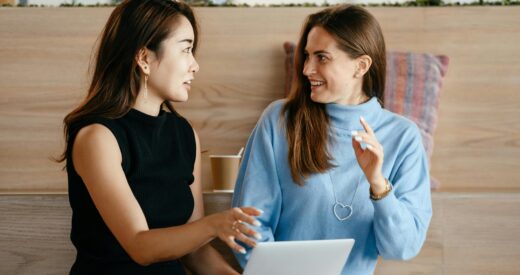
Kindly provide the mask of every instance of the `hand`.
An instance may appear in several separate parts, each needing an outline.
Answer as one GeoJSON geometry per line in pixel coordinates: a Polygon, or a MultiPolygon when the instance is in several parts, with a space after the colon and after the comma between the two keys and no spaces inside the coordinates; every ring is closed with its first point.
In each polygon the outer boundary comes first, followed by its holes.
{"type": "Polygon", "coordinates": [[[249,237],[253,237],[257,240],[261,238],[260,234],[245,224],[247,223],[253,226],[260,226],[260,224],[254,217],[262,214],[263,212],[253,207],[241,207],[239,208],[234,208],[208,216],[209,222],[215,231],[215,235],[225,243],[232,249],[240,253],[245,254],[246,250],[235,241],[238,240],[251,247],[256,247],[256,241],[249,237]]]}
{"type": "Polygon", "coordinates": [[[373,130],[363,117],[360,117],[360,122],[365,130],[365,132],[356,131],[352,136],[352,143],[357,160],[367,179],[371,186],[373,193],[379,193],[383,191],[385,187],[385,180],[382,174],[382,168],[384,157],[384,153],[383,146],[378,141],[373,130]],[[361,142],[366,143],[366,149],[361,148],[361,142]]]}

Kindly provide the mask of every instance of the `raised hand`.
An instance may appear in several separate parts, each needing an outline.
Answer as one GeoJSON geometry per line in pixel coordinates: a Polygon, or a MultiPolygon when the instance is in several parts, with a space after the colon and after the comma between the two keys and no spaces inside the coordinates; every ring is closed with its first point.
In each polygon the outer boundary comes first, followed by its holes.
{"type": "Polygon", "coordinates": [[[369,124],[365,121],[363,117],[360,117],[360,122],[365,131],[352,131],[352,142],[357,161],[364,173],[374,192],[379,193],[378,191],[384,190],[385,186],[385,180],[382,171],[384,156],[384,149],[377,139],[373,130],[369,124]],[[362,149],[361,143],[366,144],[366,148],[362,149]]]}

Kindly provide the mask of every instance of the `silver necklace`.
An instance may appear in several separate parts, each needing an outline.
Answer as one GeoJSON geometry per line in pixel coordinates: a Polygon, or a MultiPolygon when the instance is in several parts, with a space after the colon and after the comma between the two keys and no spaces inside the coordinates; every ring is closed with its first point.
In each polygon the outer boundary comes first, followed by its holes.
{"type": "Polygon", "coordinates": [[[331,182],[334,199],[335,202],[333,208],[333,212],[336,218],[340,221],[344,221],[349,219],[353,214],[353,202],[355,198],[363,173],[360,176],[357,183],[354,194],[349,204],[346,204],[342,202],[337,199],[336,193],[333,180],[332,179],[331,172],[328,172],[329,177],[331,182]],[[347,213],[345,214],[339,213],[340,210],[343,210],[346,209],[347,213]]]}

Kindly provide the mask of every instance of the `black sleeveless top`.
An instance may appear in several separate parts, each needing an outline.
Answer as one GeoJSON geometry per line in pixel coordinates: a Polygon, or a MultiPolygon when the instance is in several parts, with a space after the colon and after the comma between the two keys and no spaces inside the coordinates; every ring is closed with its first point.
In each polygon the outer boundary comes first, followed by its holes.
{"type": "Polygon", "coordinates": [[[94,123],[101,124],[108,128],[116,137],[122,156],[122,166],[129,185],[145,216],[150,229],[174,226],[185,224],[191,216],[194,208],[194,200],[189,186],[194,180],[193,173],[196,147],[193,129],[185,119],[175,114],[163,111],[156,117],[131,109],[126,115],[118,119],[92,118],[70,126],[67,153],[67,164],[69,199],[72,210],[71,240],[77,250],[76,260],[71,269],[70,274],[186,274],[178,261],[171,261],[154,264],[144,267],[139,265],[130,258],[103,221],[90,196],[83,181],[76,172],[72,160],[72,146],[79,129],[94,123]]]}

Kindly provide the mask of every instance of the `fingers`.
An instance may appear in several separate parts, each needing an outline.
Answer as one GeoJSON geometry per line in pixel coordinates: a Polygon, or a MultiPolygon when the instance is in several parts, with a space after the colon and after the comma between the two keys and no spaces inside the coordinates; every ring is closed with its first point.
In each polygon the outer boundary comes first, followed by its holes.
{"type": "Polygon", "coordinates": [[[261,235],[251,228],[246,225],[242,223],[238,223],[237,227],[236,227],[238,232],[254,237],[256,240],[260,240],[261,239],[261,235]]]}
{"type": "Polygon", "coordinates": [[[374,135],[374,131],[373,130],[363,117],[361,115],[360,120],[360,121],[363,127],[368,134],[373,135],[374,135]]]}
{"type": "MultiPolygon", "coordinates": [[[[352,131],[353,142],[353,144],[355,140],[358,143],[362,142],[366,144],[366,149],[373,152],[378,154],[383,152],[383,148],[382,146],[377,139],[373,130],[366,120],[361,116],[360,118],[360,122],[365,130],[367,132],[357,131],[352,131]]],[[[358,151],[356,151],[357,155],[358,151]]]]}
{"type": "Polygon", "coordinates": [[[248,224],[255,226],[261,226],[260,222],[255,219],[252,215],[257,216],[264,212],[253,207],[242,207],[240,208],[234,208],[229,210],[230,215],[227,217],[230,219],[226,222],[226,226],[223,227],[222,235],[219,234],[220,238],[232,249],[240,253],[246,253],[246,250],[235,241],[239,241],[248,246],[252,247],[256,247],[256,240],[261,239],[261,235],[247,225],[248,224]]]}
{"type": "Polygon", "coordinates": [[[352,142],[353,148],[357,159],[358,158],[362,155],[362,154],[364,151],[361,146],[361,145],[360,141],[355,140],[354,135],[352,138],[352,142]]]}
{"type": "Polygon", "coordinates": [[[261,235],[244,224],[236,220],[229,229],[225,232],[223,236],[220,237],[230,248],[240,253],[245,254],[246,252],[245,248],[236,242],[239,241],[246,245],[250,247],[255,247],[257,241],[245,235],[255,236],[255,239],[260,239],[261,235]]]}
{"type": "Polygon", "coordinates": [[[246,225],[242,223],[239,223],[236,230],[235,239],[240,241],[249,246],[250,247],[255,247],[257,242],[246,235],[252,236],[257,240],[261,239],[261,235],[246,225]]]}
{"type": "Polygon", "coordinates": [[[252,213],[253,215],[258,216],[261,214],[259,210],[255,208],[251,207],[242,207],[240,208],[233,208],[232,210],[234,219],[237,220],[248,223],[254,226],[261,226],[261,223],[247,213],[252,213]]]}
{"type": "Polygon", "coordinates": [[[375,149],[382,149],[382,145],[379,143],[375,137],[370,135],[367,133],[360,132],[356,132],[356,133],[357,134],[353,135],[353,139],[358,143],[360,143],[362,142],[366,144],[368,149],[370,150],[371,149],[370,147],[374,148],[375,149]]]}
{"type": "Polygon", "coordinates": [[[235,236],[230,236],[230,237],[223,239],[222,239],[231,249],[236,251],[242,254],[245,254],[246,252],[245,248],[241,246],[237,243],[235,241],[235,236]]]}
{"type": "Polygon", "coordinates": [[[230,248],[240,253],[245,254],[246,252],[245,248],[237,243],[237,240],[250,247],[256,247],[256,241],[249,237],[245,235],[247,234],[253,236],[257,239],[261,238],[260,234],[250,228],[246,225],[239,221],[235,220],[228,228],[224,228],[222,235],[219,235],[220,239],[224,241],[230,248]]]}
{"type": "Polygon", "coordinates": [[[260,209],[253,207],[240,207],[241,210],[245,213],[249,215],[255,216],[259,216],[264,213],[264,211],[260,209]]]}

